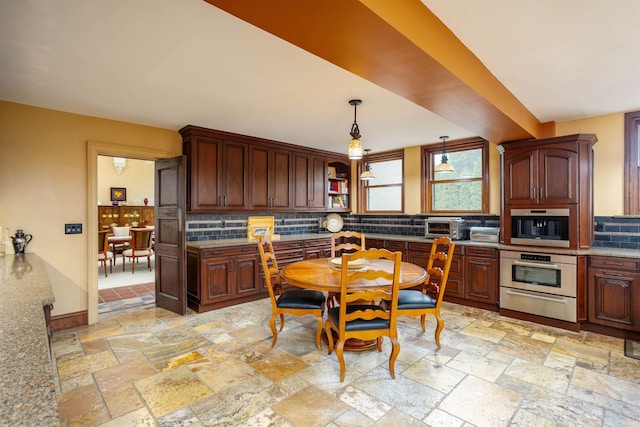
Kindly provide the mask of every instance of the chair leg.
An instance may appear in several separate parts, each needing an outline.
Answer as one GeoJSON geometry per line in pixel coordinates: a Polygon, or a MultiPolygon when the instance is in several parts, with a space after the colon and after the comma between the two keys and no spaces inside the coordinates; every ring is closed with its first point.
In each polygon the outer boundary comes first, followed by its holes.
{"type": "Polygon", "coordinates": [[[399,354],[400,350],[400,345],[397,337],[393,337],[392,339],[391,337],[392,345],[392,351],[389,362],[389,367],[392,380],[393,379],[395,379],[395,362],[399,354]]]}
{"type": "Polygon", "coordinates": [[[422,314],[420,317],[421,325],[423,332],[426,332],[425,321],[426,323],[426,314],[422,314]]]}
{"type": "Polygon", "coordinates": [[[438,351],[441,347],[440,340],[440,334],[444,327],[444,323],[445,323],[439,312],[435,313],[437,323],[434,337],[437,345],[437,346],[438,351]]]}
{"type": "Polygon", "coordinates": [[[150,256],[149,254],[147,258],[148,262],[148,268],[150,272],[151,270],[151,263],[150,256]]]}
{"type": "Polygon", "coordinates": [[[106,260],[102,260],[101,262],[104,270],[105,277],[107,277],[106,260]]]}
{"type": "Polygon", "coordinates": [[[322,323],[322,316],[319,316],[318,319],[318,324],[316,336],[316,345],[318,350],[321,351],[321,343],[322,323]]]}
{"type": "Polygon", "coordinates": [[[339,340],[336,346],[336,354],[340,364],[340,382],[344,382],[345,374],[345,364],[343,351],[344,349],[345,340],[339,340]]]}
{"type": "Polygon", "coordinates": [[[331,328],[329,321],[328,320],[325,324],[325,332],[327,336],[328,344],[328,356],[332,353],[334,346],[333,336],[331,328]]]}
{"type": "Polygon", "coordinates": [[[137,257],[133,256],[131,258],[132,270],[132,274],[134,274],[135,270],[135,265],[138,259],[137,257]]]}
{"type": "Polygon", "coordinates": [[[277,339],[277,331],[275,326],[276,316],[277,318],[277,313],[273,313],[269,321],[269,325],[272,332],[273,339],[272,342],[272,348],[276,345],[277,339]]]}
{"type": "Polygon", "coordinates": [[[285,321],[284,314],[282,313],[280,313],[280,331],[282,331],[284,326],[285,321]]]}
{"type": "Polygon", "coordinates": [[[125,270],[125,257],[123,253],[122,255],[122,259],[123,269],[123,273],[125,270]]]}

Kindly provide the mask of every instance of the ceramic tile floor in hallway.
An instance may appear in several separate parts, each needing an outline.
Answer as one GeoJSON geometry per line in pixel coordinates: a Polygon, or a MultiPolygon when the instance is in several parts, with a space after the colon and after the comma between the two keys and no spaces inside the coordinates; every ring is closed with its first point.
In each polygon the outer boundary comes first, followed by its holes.
{"type": "Polygon", "coordinates": [[[428,320],[428,332],[423,335],[417,318],[400,317],[401,352],[396,364],[396,380],[390,378],[388,368],[389,340],[385,340],[383,352],[346,353],[346,382],[340,383],[337,356],[316,350],[314,341],[315,319],[288,316],[275,348],[271,349],[271,334],[267,324],[271,308],[267,299],[205,313],[179,316],[157,308],[118,311],[94,325],[55,333],[53,347],[58,373],[58,403],[62,425],[151,426],[313,426],[565,426],[640,426],[640,360],[624,357],[622,340],[591,333],[574,333],[502,317],[498,314],[445,303],[441,351],[436,352],[433,340],[434,318],[428,320]]]}

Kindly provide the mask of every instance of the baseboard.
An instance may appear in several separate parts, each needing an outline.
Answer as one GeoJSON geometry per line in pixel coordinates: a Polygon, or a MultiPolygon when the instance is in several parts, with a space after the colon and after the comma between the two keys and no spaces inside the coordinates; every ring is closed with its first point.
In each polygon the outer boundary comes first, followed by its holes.
{"type": "Polygon", "coordinates": [[[52,331],[58,331],[67,329],[75,327],[88,325],[88,310],[83,310],[83,311],[54,316],[51,317],[51,322],[50,326],[52,331]]]}

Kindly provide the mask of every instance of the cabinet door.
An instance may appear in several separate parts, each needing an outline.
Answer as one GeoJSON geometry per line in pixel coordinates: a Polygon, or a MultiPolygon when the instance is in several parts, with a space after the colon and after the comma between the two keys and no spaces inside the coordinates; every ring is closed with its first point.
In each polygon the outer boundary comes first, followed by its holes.
{"type": "Polygon", "coordinates": [[[250,193],[250,207],[253,209],[267,209],[271,207],[271,192],[269,184],[269,167],[270,149],[266,147],[252,146],[250,150],[250,172],[249,170],[251,188],[250,193]]]}
{"type": "Polygon", "coordinates": [[[310,156],[302,154],[295,154],[294,165],[294,173],[295,191],[294,208],[299,209],[319,209],[326,208],[327,204],[327,181],[326,177],[327,171],[327,158],[310,156]]]}
{"type": "Polygon", "coordinates": [[[292,202],[293,185],[292,176],[292,153],[288,151],[278,150],[273,150],[272,156],[272,160],[269,171],[271,193],[271,207],[281,210],[287,210],[291,208],[292,202]]]}
{"type": "Polygon", "coordinates": [[[309,207],[313,197],[311,191],[310,177],[311,159],[309,156],[295,153],[294,158],[294,206],[295,209],[305,209],[309,207]]]}
{"type": "Polygon", "coordinates": [[[496,298],[498,286],[497,261],[493,259],[469,257],[468,254],[465,259],[465,298],[486,303],[495,304],[497,300],[496,298]]]}
{"type": "Polygon", "coordinates": [[[233,269],[235,274],[236,296],[241,296],[255,294],[260,291],[260,282],[259,278],[260,268],[260,262],[258,257],[254,254],[248,254],[235,257],[233,269]]]}
{"type": "Polygon", "coordinates": [[[235,260],[232,259],[226,258],[215,258],[203,260],[201,266],[201,287],[200,304],[204,305],[233,298],[235,295],[235,260]]]}
{"type": "Polygon", "coordinates": [[[537,203],[538,171],[538,155],[537,150],[518,153],[505,158],[504,167],[504,188],[505,204],[512,205],[524,204],[527,205],[537,203]]]}
{"type": "Polygon", "coordinates": [[[588,287],[588,322],[627,330],[640,331],[640,274],[636,274],[617,271],[599,270],[590,269],[588,287]]]}
{"type": "Polygon", "coordinates": [[[220,192],[221,202],[218,202],[222,209],[231,210],[248,209],[249,205],[248,194],[248,144],[230,141],[224,141],[222,156],[222,164],[220,170],[223,174],[218,177],[223,184],[220,192]]]}
{"type": "Polygon", "coordinates": [[[187,208],[192,211],[210,211],[218,209],[221,198],[219,190],[220,157],[222,150],[222,140],[217,138],[211,138],[196,136],[185,142],[185,150],[188,160],[188,175],[187,208]]]}
{"type": "Polygon", "coordinates": [[[327,207],[327,158],[313,157],[312,164],[312,169],[310,178],[311,180],[311,187],[312,201],[310,207],[319,209],[327,207]]]}
{"type": "Polygon", "coordinates": [[[578,185],[577,181],[578,177],[577,169],[578,159],[578,153],[572,151],[560,149],[541,149],[539,152],[539,184],[538,197],[540,203],[549,204],[570,204],[578,202],[578,185]]]}

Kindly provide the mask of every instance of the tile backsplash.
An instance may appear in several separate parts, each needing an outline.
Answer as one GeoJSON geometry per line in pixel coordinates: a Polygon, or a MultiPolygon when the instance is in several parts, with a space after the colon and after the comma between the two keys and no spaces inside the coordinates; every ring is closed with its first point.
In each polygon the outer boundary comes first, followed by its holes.
{"type": "Polygon", "coordinates": [[[595,232],[592,247],[604,247],[630,249],[640,250],[640,217],[610,217],[596,216],[594,219],[595,232]]]}

